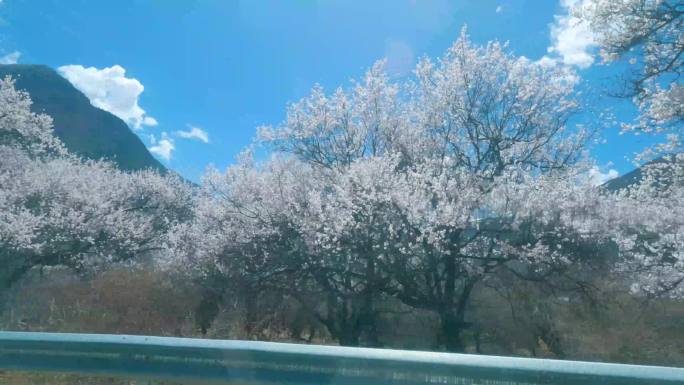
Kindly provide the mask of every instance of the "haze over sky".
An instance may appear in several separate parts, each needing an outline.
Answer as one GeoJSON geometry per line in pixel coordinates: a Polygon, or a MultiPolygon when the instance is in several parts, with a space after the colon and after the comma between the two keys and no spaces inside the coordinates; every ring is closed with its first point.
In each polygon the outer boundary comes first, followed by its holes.
{"type": "MultiPolygon", "coordinates": [[[[425,55],[435,58],[443,53],[455,40],[466,23],[471,37],[479,45],[493,39],[508,41],[512,50],[533,60],[552,61],[575,67],[583,80],[580,86],[592,107],[616,105],[615,113],[624,120],[634,115],[630,103],[598,95],[604,84],[618,75],[617,69],[598,65],[590,33],[574,24],[567,12],[574,0],[288,0],[277,1],[255,0],[128,0],[106,1],[68,0],[0,0],[0,63],[46,64],[56,69],[89,97],[92,103],[125,119],[157,158],[167,166],[196,181],[208,164],[222,168],[234,161],[234,157],[254,139],[257,125],[277,124],[284,119],[287,104],[305,96],[316,82],[329,91],[362,75],[377,59],[387,57],[389,73],[396,78],[409,75],[417,59],[425,55]]],[[[605,141],[591,148],[600,170],[599,179],[632,170],[631,156],[646,145],[646,138],[620,134],[614,126],[601,132],[605,141]]]]}

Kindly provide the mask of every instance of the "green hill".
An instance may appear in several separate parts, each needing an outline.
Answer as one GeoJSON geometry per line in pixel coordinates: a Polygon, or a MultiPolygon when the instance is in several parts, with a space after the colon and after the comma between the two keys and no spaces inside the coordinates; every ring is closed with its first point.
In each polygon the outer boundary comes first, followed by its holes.
{"type": "Polygon", "coordinates": [[[151,155],[138,136],[133,133],[124,121],[112,114],[91,105],[87,97],[51,68],[43,65],[0,65],[0,77],[11,75],[16,81],[16,87],[29,92],[33,101],[32,111],[49,114],[53,118],[55,133],[65,144],[69,150],[86,158],[95,159],[105,158],[114,161],[122,170],[137,170],[149,168],[165,171],[164,166],[151,155]]]}

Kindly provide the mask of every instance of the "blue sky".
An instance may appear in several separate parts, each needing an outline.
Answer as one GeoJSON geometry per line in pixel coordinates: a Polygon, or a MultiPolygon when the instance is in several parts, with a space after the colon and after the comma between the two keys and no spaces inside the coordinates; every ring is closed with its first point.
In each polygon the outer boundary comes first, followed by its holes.
{"type": "MultiPolygon", "coordinates": [[[[543,57],[577,67],[593,106],[616,105],[620,118],[633,115],[630,104],[599,96],[596,92],[616,71],[592,62],[592,47],[585,32],[568,25],[567,6],[575,0],[332,0],[246,1],[212,0],[128,0],[106,1],[67,0],[0,0],[0,62],[43,63],[59,70],[99,106],[121,116],[166,165],[195,181],[210,162],[221,168],[232,162],[236,154],[253,140],[257,125],[280,123],[284,117],[286,104],[305,96],[315,82],[329,90],[359,76],[376,60],[387,56],[389,69],[395,75],[407,74],[418,57],[441,55],[454,41],[465,23],[474,42],[483,44],[492,39],[507,40],[515,53],[536,60],[543,57]]],[[[627,159],[644,146],[643,138],[617,134],[616,127],[603,132],[606,142],[591,149],[604,174],[613,168],[622,174],[634,167],[627,159]]]]}

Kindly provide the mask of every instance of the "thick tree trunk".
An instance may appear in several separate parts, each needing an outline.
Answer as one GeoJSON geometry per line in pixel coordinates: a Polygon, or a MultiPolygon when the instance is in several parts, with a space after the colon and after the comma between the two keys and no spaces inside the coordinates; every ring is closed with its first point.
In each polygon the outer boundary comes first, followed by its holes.
{"type": "Polygon", "coordinates": [[[450,352],[464,352],[466,347],[463,337],[463,333],[470,325],[464,321],[464,314],[459,314],[452,311],[446,311],[440,315],[441,336],[445,349],[450,352]]]}
{"type": "MultiPolygon", "coordinates": [[[[362,305],[361,306],[359,322],[360,332],[364,337],[364,346],[376,347],[380,346],[377,328],[377,321],[375,305],[375,301],[378,290],[376,282],[377,279],[375,262],[373,257],[369,257],[366,264],[366,280],[367,278],[366,288],[363,293],[362,305]]],[[[369,247],[368,255],[372,255],[372,247],[369,247]]]]}
{"type": "MultiPolygon", "coordinates": [[[[327,306],[326,317],[318,316],[319,319],[326,327],[331,336],[342,346],[359,346],[363,328],[363,324],[361,307],[351,299],[341,300],[329,292],[327,306]]],[[[356,302],[360,299],[356,297],[356,302]]]]}
{"type": "Polygon", "coordinates": [[[358,320],[351,320],[340,317],[340,313],[330,318],[324,319],[320,319],[321,321],[326,327],[332,338],[336,340],[341,346],[359,346],[360,344],[361,328],[358,320]]]}
{"type": "Polygon", "coordinates": [[[253,335],[256,331],[255,329],[258,323],[259,319],[259,306],[258,304],[259,294],[257,290],[253,288],[248,288],[244,291],[245,319],[244,329],[248,337],[253,337],[253,335]]]}
{"type": "Polygon", "coordinates": [[[345,325],[346,327],[341,328],[337,336],[337,340],[341,346],[351,346],[355,347],[360,345],[360,328],[356,327],[353,325],[345,325]]]}
{"type": "Polygon", "coordinates": [[[381,345],[379,338],[378,331],[375,314],[369,314],[363,317],[364,318],[361,330],[363,338],[360,342],[363,346],[370,347],[380,347],[381,345]]]}
{"type": "Polygon", "coordinates": [[[439,312],[441,324],[441,332],[446,350],[452,352],[461,352],[465,351],[465,342],[463,338],[463,333],[471,324],[465,321],[465,315],[472,291],[477,281],[476,279],[469,279],[464,282],[461,292],[455,302],[455,306],[451,306],[443,307],[439,312]]]}
{"type": "Polygon", "coordinates": [[[220,310],[220,306],[223,299],[223,293],[218,290],[205,289],[201,295],[202,297],[200,302],[194,310],[194,315],[196,327],[198,327],[202,335],[205,336],[213,323],[220,310]]]}

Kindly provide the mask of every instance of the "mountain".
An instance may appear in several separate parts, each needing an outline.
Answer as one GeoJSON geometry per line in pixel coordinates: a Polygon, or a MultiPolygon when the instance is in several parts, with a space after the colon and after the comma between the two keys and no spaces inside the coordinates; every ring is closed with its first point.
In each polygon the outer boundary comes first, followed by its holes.
{"type": "Polygon", "coordinates": [[[91,105],[87,97],[51,68],[43,65],[21,65],[0,65],[0,77],[11,76],[16,80],[16,88],[28,91],[33,101],[32,112],[49,114],[53,119],[55,133],[65,144],[69,150],[86,158],[95,159],[105,158],[115,162],[122,170],[137,170],[150,168],[166,172],[164,166],[152,156],[138,136],[133,133],[124,121],[112,114],[91,105]]]}
{"type": "Polygon", "coordinates": [[[605,188],[611,191],[617,191],[639,183],[643,177],[643,171],[644,167],[648,167],[649,165],[668,162],[669,163],[675,161],[674,159],[670,160],[662,157],[651,161],[623,175],[605,182],[603,185],[605,188]]]}
{"type": "Polygon", "coordinates": [[[608,190],[612,191],[616,191],[621,190],[635,184],[639,183],[641,180],[643,175],[641,166],[623,175],[605,182],[603,186],[608,190]]]}

